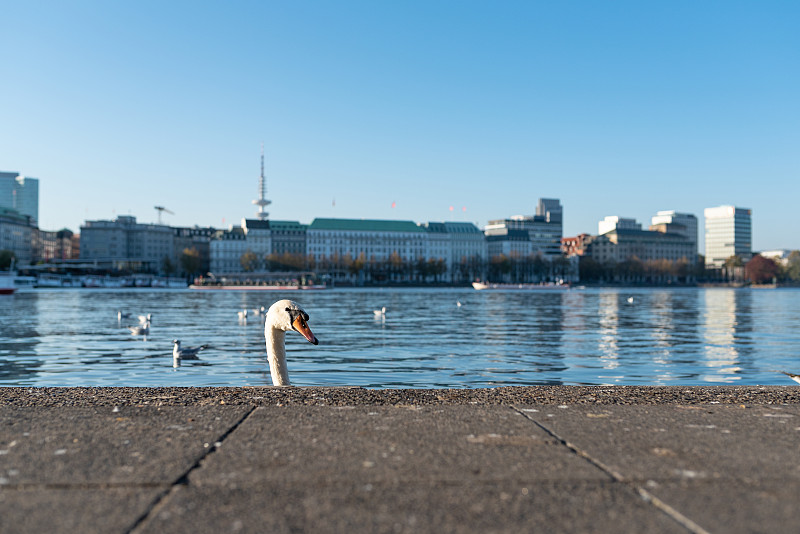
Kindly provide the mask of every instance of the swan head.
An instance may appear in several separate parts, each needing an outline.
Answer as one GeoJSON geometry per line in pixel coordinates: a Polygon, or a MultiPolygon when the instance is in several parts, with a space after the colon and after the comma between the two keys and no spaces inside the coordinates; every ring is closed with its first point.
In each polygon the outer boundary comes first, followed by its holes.
{"type": "Polygon", "coordinates": [[[269,309],[266,316],[265,328],[271,328],[286,331],[292,330],[301,334],[306,340],[315,345],[320,343],[307,324],[310,316],[301,308],[299,304],[290,300],[286,299],[275,302],[269,309]]]}

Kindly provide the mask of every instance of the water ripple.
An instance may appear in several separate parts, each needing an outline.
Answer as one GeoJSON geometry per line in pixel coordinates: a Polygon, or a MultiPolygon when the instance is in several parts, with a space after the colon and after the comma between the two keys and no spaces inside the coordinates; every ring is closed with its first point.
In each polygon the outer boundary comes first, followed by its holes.
{"type": "Polygon", "coordinates": [[[314,348],[294,333],[286,336],[291,379],[295,385],[356,385],[368,387],[482,387],[547,384],[794,384],[776,370],[800,371],[800,290],[704,289],[680,288],[676,289],[595,289],[529,292],[477,291],[467,289],[343,289],[282,295],[253,292],[197,292],[189,290],[34,290],[0,298],[0,385],[65,386],[235,386],[271,384],[266,359],[262,323],[257,319],[239,322],[236,311],[260,307],[287,296],[300,301],[311,316],[310,325],[322,343],[314,348]],[[172,366],[172,338],[190,345],[211,344],[198,361],[188,361],[175,370],[172,366]],[[137,314],[153,313],[150,336],[132,336],[126,327],[136,323],[137,314]],[[372,310],[387,307],[385,317],[376,317],[372,310]],[[132,317],[117,321],[120,309],[132,317]]]}

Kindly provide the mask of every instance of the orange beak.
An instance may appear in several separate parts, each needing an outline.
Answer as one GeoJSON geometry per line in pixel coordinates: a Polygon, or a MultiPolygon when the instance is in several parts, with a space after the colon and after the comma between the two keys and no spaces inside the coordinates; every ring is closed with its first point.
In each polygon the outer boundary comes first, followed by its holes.
{"type": "Polygon", "coordinates": [[[307,339],[311,344],[318,345],[319,341],[312,332],[305,321],[302,316],[298,316],[294,321],[292,327],[307,339]]]}

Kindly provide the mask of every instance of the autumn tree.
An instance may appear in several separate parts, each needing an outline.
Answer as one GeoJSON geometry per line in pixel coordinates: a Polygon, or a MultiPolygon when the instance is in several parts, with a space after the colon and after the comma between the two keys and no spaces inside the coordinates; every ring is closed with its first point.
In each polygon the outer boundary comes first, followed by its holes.
{"type": "Polygon", "coordinates": [[[771,282],[778,276],[779,268],[774,260],[757,254],[745,265],[745,272],[747,279],[757,284],[771,282]]]}
{"type": "Polygon", "coordinates": [[[201,271],[202,263],[202,258],[197,248],[193,247],[191,248],[185,248],[182,252],[180,259],[181,266],[186,273],[193,275],[201,271]]]}
{"type": "Polygon", "coordinates": [[[245,272],[250,272],[256,270],[258,265],[259,261],[258,255],[248,249],[240,258],[240,263],[242,267],[245,272]]]}

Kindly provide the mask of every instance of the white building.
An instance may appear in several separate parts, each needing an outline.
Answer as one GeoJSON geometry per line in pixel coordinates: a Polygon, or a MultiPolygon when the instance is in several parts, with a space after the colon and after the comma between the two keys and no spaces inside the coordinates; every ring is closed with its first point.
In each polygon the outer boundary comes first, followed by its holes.
{"type": "Polygon", "coordinates": [[[626,218],[618,216],[606,216],[603,220],[598,222],[598,236],[616,230],[642,230],[641,224],[632,218],[626,218]]]}
{"type": "Polygon", "coordinates": [[[717,268],[722,267],[726,260],[733,256],[739,256],[745,263],[752,257],[752,233],[751,210],[728,205],[704,209],[705,223],[705,263],[707,267],[717,268]]]}
{"type": "Polygon", "coordinates": [[[658,211],[656,215],[651,218],[651,229],[657,229],[652,227],[664,225],[667,233],[677,233],[686,237],[695,246],[695,257],[697,252],[698,238],[698,221],[696,216],[692,214],[675,212],[675,210],[667,210],[663,211],[658,211]]]}
{"type": "Polygon", "coordinates": [[[426,230],[425,259],[445,259],[447,271],[443,280],[453,282],[463,277],[460,273],[468,271],[467,265],[484,264],[488,261],[488,253],[487,242],[483,233],[473,223],[459,222],[430,222],[420,225],[426,230]]]}
{"type": "Polygon", "coordinates": [[[380,261],[389,259],[393,254],[397,254],[403,261],[415,261],[420,258],[425,258],[426,246],[426,233],[424,229],[411,221],[316,218],[307,229],[307,253],[318,261],[325,258],[343,257],[349,255],[353,258],[358,258],[362,253],[367,260],[373,259],[380,261]]]}
{"type": "Polygon", "coordinates": [[[773,259],[777,263],[786,266],[788,262],[791,251],[787,249],[775,249],[777,250],[762,251],[758,253],[763,257],[773,259]]]}
{"type": "Polygon", "coordinates": [[[590,239],[587,246],[586,255],[601,263],[612,262],[617,263],[631,259],[636,258],[644,262],[656,260],[666,260],[674,262],[685,260],[692,263],[695,257],[693,244],[684,236],[673,233],[666,233],[648,230],[626,229],[617,228],[590,239]]]}
{"type": "Polygon", "coordinates": [[[242,227],[231,227],[228,231],[222,230],[217,231],[212,238],[209,244],[209,268],[210,272],[215,274],[230,273],[238,273],[243,271],[241,263],[241,259],[248,249],[248,245],[245,232],[242,227]]]}

